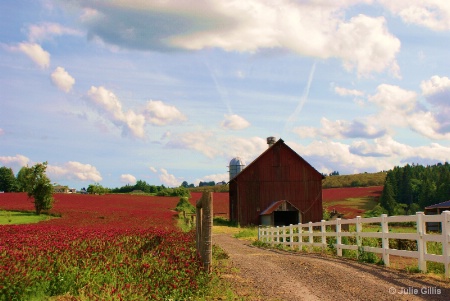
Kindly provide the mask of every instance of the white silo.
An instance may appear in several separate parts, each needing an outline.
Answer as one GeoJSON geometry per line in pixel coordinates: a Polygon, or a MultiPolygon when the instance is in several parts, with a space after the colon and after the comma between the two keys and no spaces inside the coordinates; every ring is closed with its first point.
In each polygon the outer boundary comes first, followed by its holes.
{"type": "Polygon", "coordinates": [[[230,180],[233,178],[244,169],[245,165],[245,162],[239,157],[235,157],[230,161],[229,168],[229,174],[230,180]]]}

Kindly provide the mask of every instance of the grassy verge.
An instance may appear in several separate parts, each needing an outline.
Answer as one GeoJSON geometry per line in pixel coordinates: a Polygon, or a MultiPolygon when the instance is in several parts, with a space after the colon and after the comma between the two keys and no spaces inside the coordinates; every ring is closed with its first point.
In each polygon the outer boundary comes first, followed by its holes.
{"type": "Polygon", "coordinates": [[[33,212],[20,211],[10,211],[0,210],[0,225],[4,225],[25,224],[36,223],[54,218],[56,218],[54,216],[46,215],[45,214],[37,215],[33,212]]]}

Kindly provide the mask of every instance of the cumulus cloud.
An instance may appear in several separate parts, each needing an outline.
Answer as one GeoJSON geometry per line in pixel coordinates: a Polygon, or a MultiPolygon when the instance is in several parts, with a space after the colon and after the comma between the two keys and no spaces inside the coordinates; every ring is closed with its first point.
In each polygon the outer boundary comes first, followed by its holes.
{"type": "Polygon", "coordinates": [[[121,128],[124,135],[130,134],[135,137],[143,138],[145,134],[144,127],[145,123],[145,119],[144,115],[136,113],[131,110],[124,112],[122,108],[122,104],[114,93],[101,86],[97,87],[92,86],[87,93],[88,97],[96,107],[102,115],[121,128]]]}
{"type": "Polygon", "coordinates": [[[201,153],[210,158],[214,158],[222,152],[220,148],[217,145],[217,141],[215,140],[212,132],[206,131],[208,132],[191,132],[179,134],[174,134],[170,136],[170,139],[166,145],[166,147],[170,148],[181,149],[189,149],[197,151],[201,153]]]}
{"type": "Polygon", "coordinates": [[[122,174],[120,177],[120,182],[123,183],[133,185],[137,182],[136,177],[130,174],[122,174]]]}
{"type": "Polygon", "coordinates": [[[337,86],[334,88],[334,92],[339,95],[342,96],[364,96],[364,93],[365,92],[354,89],[349,89],[337,86]]]}
{"type": "Polygon", "coordinates": [[[225,129],[235,130],[239,130],[244,129],[250,126],[250,123],[242,117],[238,115],[234,114],[230,115],[224,114],[224,119],[221,124],[221,127],[225,129]]]}
{"type": "Polygon", "coordinates": [[[92,2],[78,1],[85,13],[82,18],[91,38],[98,38],[110,44],[128,48],[165,51],[175,49],[198,50],[208,48],[219,48],[227,51],[254,52],[263,49],[284,48],[304,56],[316,57],[322,59],[337,58],[343,61],[344,67],[348,70],[354,69],[360,74],[390,70],[394,73],[398,73],[398,66],[395,58],[400,48],[400,41],[388,31],[384,17],[372,17],[364,15],[357,15],[347,20],[343,12],[351,6],[365,1],[322,1],[320,5],[312,1],[279,0],[275,6],[270,0],[226,1],[204,1],[188,2],[180,0],[158,1],[134,1],[98,1],[92,2]]]}
{"type": "Polygon", "coordinates": [[[164,104],[162,101],[155,101],[151,100],[147,102],[147,104],[144,113],[147,122],[151,124],[161,126],[187,120],[186,116],[184,115],[174,106],[164,104]]]}
{"type": "MultiPolygon", "coordinates": [[[[4,166],[11,168],[20,168],[29,164],[30,160],[28,157],[18,154],[14,156],[0,156],[0,163],[4,166]]],[[[0,130],[0,135],[1,133],[1,128],[0,130]]]]}
{"type": "Polygon", "coordinates": [[[17,45],[18,46],[13,46],[9,47],[10,50],[18,52],[21,52],[28,56],[33,62],[37,64],[40,68],[45,69],[49,67],[50,63],[50,54],[42,48],[39,44],[26,42],[22,42],[17,45]]]}
{"type": "Polygon", "coordinates": [[[61,67],[57,67],[51,75],[51,78],[54,85],[55,85],[61,90],[67,93],[71,91],[72,87],[75,83],[75,79],[63,68],[61,67]]]}
{"type": "Polygon", "coordinates": [[[422,94],[426,96],[437,96],[435,95],[441,96],[448,97],[450,93],[450,78],[446,77],[447,76],[441,77],[437,75],[433,75],[429,80],[425,80],[421,82],[420,87],[422,90],[422,94]]]}
{"type": "Polygon", "coordinates": [[[45,22],[43,23],[30,25],[28,28],[28,40],[31,42],[41,42],[45,40],[50,39],[54,36],[69,35],[74,35],[79,36],[83,34],[80,31],[66,27],[56,23],[45,22]]]}
{"type": "Polygon", "coordinates": [[[222,148],[228,151],[224,155],[230,156],[230,155],[234,157],[238,156],[246,162],[251,162],[258,156],[268,148],[266,138],[254,137],[245,138],[237,137],[229,137],[224,140],[222,148]]]}
{"type": "Polygon", "coordinates": [[[450,148],[433,142],[429,145],[415,147],[401,143],[388,136],[384,137],[375,139],[371,142],[365,141],[359,141],[355,142],[350,145],[341,142],[316,140],[307,145],[303,145],[291,142],[288,144],[318,170],[327,173],[337,170],[342,174],[349,174],[365,172],[374,172],[392,169],[393,166],[400,166],[407,163],[417,163],[420,159],[422,164],[433,164],[448,161],[448,156],[450,148]]]}
{"type": "Polygon", "coordinates": [[[157,173],[157,169],[156,168],[151,166],[151,167],[148,168],[154,173],[157,173]]]}
{"type": "Polygon", "coordinates": [[[197,185],[201,182],[208,182],[213,181],[216,183],[223,181],[227,182],[229,179],[229,174],[227,173],[223,173],[219,174],[215,174],[204,176],[204,177],[200,179],[196,179],[194,182],[195,185],[197,185]]]}
{"type": "Polygon", "coordinates": [[[103,179],[100,173],[96,168],[96,167],[89,164],[85,164],[78,162],[74,161],[70,161],[61,165],[48,165],[47,170],[49,177],[53,180],[71,180],[90,181],[99,182],[103,179]]]}
{"type": "Polygon", "coordinates": [[[163,168],[161,168],[159,178],[162,183],[170,187],[177,187],[181,185],[181,180],[175,176],[171,174],[169,174],[167,170],[163,168]]]}
{"type": "MultiPolygon", "coordinates": [[[[380,138],[387,134],[393,134],[396,128],[409,129],[427,138],[439,140],[450,139],[450,122],[448,118],[450,114],[450,105],[448,101],[450,97],[450,81],[448,77],[433,76],[428,80],[423,80],[420,86],[422,93],[429,105],[425,106],[419,100],[419,94],[414,91],[407,90],[395,85],[384,84],[378,85],[376,93],[367,96],[368,102],[376,105],[377,113],[365,116],[361,116],[356,120],[349,121],[345,120],[330,121],[323,116],[320,127],[311,127],[301,126],[292,130],[302,138],[313,138],[317,137],[329,139],[362,138],[380,138]]],[[[334,91],[341,95],[360,95],[359,91],[338,88],[334,91]]]]}
{"type": "Polygon", "coordinates": [[[424,0],[394,0],[396,1],[388,0],[377,0],[392,13],[399,16],[406,23],[414,24],[426,27],[432,30],[439,31],[450,30],[450,5],[448,1],[424,0]]]}
{"type": "Polygon", "coordinates": [[[332,139],[357,138],[373,138],[382,136],[386,133],[385,129],[373,126],[362,121],[356,120],[351,121],[341,120],[331,121],[323,117],[321,121],[322,128],[304,127],[297,127],[293,129],[293,132],[297,134],[303,138],[307,138],[320,137],[332,139]]]}

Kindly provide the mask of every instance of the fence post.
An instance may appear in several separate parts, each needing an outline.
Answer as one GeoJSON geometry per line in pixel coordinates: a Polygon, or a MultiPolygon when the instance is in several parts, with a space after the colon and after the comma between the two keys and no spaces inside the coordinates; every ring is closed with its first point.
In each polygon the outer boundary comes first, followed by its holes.
{"type": "Polygon", "coordinates": [[[201,249],[202,230],[202,199],[201,199],[197,201],[196,206],[196,242],[197,252],[201,255],[199,256],[203,256],[203,254],[201,254],[202,248],[201,249]]]}
{"type": "Polygon", "coordinates": [[[324,225],[325,221],[325,220],[322,219],[321,222],[321,238],[322,248],[322,252],[324,252],[325,251],[327,246],[326,241],[326,226],[324,225]]]}
{"type": "Polygon", "coordinates": [[[290,239],[290,243],[289,245],[292,250],[294,246],[293,241],[293,226],[291,223],[289,227],[290,239]]]}
{"type": "Polygon", "coordinates": [[[424,241],[424,236],[426,231],[424,222],[423,221],[424,212],[416,212],[416,225],[418,237],[417,242],[418,256],[418,266],[420,271],[424,273],[426,273],[427,269],[426,261],[424,259],[425,255],[427,251],[426,241],[424,241]]]}
{"type": "Polygon", "coordinates": [[[389,239],[387,235],[385,234],[389,234],[389,231],[387,219],[387,214],[383,214],[381,215],[382,221],[381,220],[382,232],[382,241],[383,255],[383,259],[385,266],[389,267],[390,266],[388,249],[389,249],[389,239]]]}
{"type": "Polygon", "coordinates": [[[277,246],[280,242],[280,226],[278,226],[274,229],[276,229],[276,234],[274,238],[273,237],[274,241],[277,243],[277,246]]]}
{"type": "Polygon", "coordinates": [[[341,225],[340,220],[341,222],[341,218],[336,218],[336,235],[337,239],[336,240],[336,244],[337,256],[343,257],[342,256],[341,237],[341,225]]]}
{"type": "Polygon", "coordinates": [[[298,226],[298,249],[301,251],[303,251],[303,244],[302,246],[303,240],[302,234],[303,232],[303,228],[301,223],[298,223],[297,228],[298,226]]]}
{"type": "Polygon", "coordinates": [[[211,272],[212,258],[212,236],[213,214],[213,208],[212,193],[204,192],[201,199],[196,203],[196,210],[197,220],[196,224],[197,234],[197,247],[200,254],[201,258],[204,268],[207,272],[211,272]]]}
{"type": "Polygon", "coordinates": [[[358,248],[363,248],[362,244],[362,240],[360,234],[362,231],[362,229],[361,216],[357,216],[356,219],[356,243],[358,247],[357,254],[357,258],[359,258],[361,254],[360,253],[360,249],[358,248]]]}
{"type": "Polygon", "coordinates": [[[442,235],[444,235],[443,250],[444,261],[445,267],[445,276],[446,278],[450,278],[450,266],[449,268],[450,260],[450,211],[447,210],[442,213],[443,217],[442,226],[442,235]]]}

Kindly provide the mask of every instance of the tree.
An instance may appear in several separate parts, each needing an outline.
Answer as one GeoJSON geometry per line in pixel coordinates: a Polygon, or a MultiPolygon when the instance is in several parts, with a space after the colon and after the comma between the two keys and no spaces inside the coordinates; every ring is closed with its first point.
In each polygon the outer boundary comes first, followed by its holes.
{"type": "Polygon", "coordinates": [[[27,166],[25,167],[24,165],[19,171],[17,175],[16,181],[17,183],[17,188],[18,192],[26,192],[27,180],[27,174],[29,170],[29,167],[27,166]]]}
{"type": "Polygon", "coordinates": [[[38,163],[30,168],[26,167],[21,169],[25,182],[23,186],[28,195],[29,198],[33,198],[36,212],[37,215],[40,215],[43,210],[47,210],[51,209],[54,201],[53,196],[53,187],[49,178],[45,174],[47,166],[47,162],[42,163],[38,163]]]}
{"type": "Polygon", "coordinates": [[[389,215],[394,215],[395,213],[395,209],[397,205],[393,191],[392,185],[390,181],[386,181],[382,194],[380,198],[380,203],[383,208],[386,209],[389,215]]]}
{"type": "Polygon", "coordinates": [[[17,188],[16,179],[13,172],[11,168],[4,167],[0,167],[0,191],[8,192],[12,192],[16,191],[17,188]]]}

